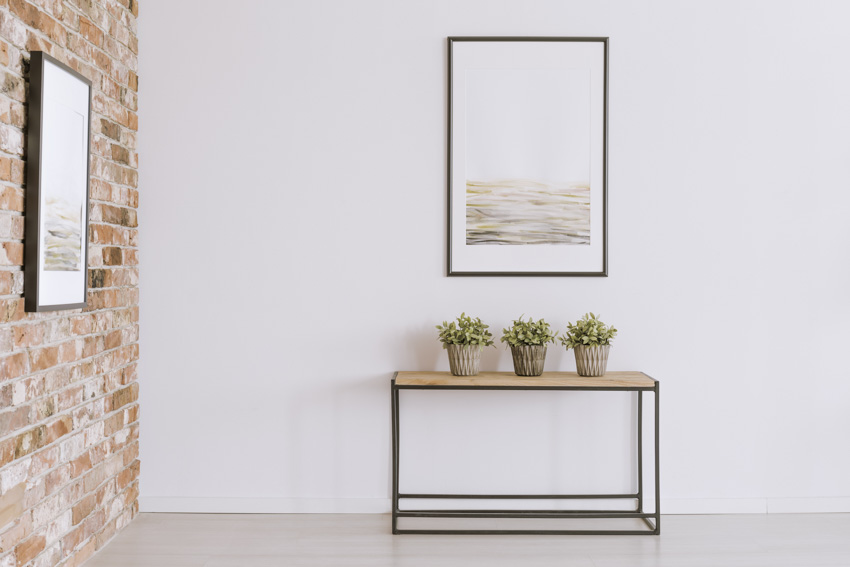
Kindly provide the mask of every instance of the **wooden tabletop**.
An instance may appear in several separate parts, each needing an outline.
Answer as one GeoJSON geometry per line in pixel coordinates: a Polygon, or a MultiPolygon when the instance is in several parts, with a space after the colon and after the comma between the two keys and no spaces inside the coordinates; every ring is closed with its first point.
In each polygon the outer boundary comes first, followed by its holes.
{"type": "Polygon", "coordinates": [[[512,372],[481,372],[475,376],[453,376],[448,372],[401,371],[396,373],[395,382],[397,386],[408,386],[461,387],[466,388],[470,387],[573,388],[613,389],[626,388],[655,388],[656,381],[642,372],[628,371],[607,372],[603,377],[582,377],[573,372],[545,372],[539,377],[521,377],[512,372]]]}

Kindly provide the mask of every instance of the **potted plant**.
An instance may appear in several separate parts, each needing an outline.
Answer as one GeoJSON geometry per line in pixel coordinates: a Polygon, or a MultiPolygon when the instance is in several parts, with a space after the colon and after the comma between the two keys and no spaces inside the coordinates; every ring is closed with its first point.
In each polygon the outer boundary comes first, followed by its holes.
{"type": "Polygon", "coordinates": [[[531,319],[525,321],[521,318],[514,320],[509,328],[503,329],[503,334],[500,341],[510,344],[515,372],[519,376],[539,376],[543,373],[547,344],[554,341],[555,335],[549,324],[542,319],[536,322],[531,319]]]}
{"type": "Polygon", "coordinates": [[[568,323],[566,333],[560,337],[560,342],[568,349],[573,348],[575,353],[577,372],[580,376],[601,376],[605,374],[610,347],[610,341],[617,335],[617,329],[602,322],[593,312],[586,314],[574,324],[568,323]]]}
{"type": "Polygon", "coordinates": [[[450,323],[444,321],[442,325],[435,326],[439,332],[439,339],[448,353],[451,374],[457,376],[473,376],[479,374],[481,352],[484,347],[493,345],[492,335],[488,329],[489,327],[478,318],[473,319],[463,313],[456,320],[450,323]]]}

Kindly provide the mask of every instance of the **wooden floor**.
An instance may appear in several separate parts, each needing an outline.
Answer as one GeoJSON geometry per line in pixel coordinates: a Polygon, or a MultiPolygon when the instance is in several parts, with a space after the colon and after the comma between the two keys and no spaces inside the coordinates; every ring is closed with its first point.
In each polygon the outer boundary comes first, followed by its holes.
{"type": "Polygon", "coordinates": [[[690,516],[664,516],[662,536],[454,536],[390,535],[388,515],[259,515],[141,514],[129,527],[86,563],[84,567],[253,567],[330,566],[474,567],[478,566],[641,567],[795,567],[850,566],[850,514],[690,516]]]}

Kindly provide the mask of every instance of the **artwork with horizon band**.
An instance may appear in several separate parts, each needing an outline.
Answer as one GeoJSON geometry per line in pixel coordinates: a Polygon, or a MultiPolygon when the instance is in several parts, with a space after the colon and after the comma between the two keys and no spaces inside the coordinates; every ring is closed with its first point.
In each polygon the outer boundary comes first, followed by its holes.
{"type": "Polygon", "coordinates": [[[27,99],[27,165],[24,282],[25,310],[29,312],[66,310],[86,307],[88,294],[88,231],[91,100],[91,80],[46,53],[35,50],[30,53],[30,86],[27,99]]]}
{"type": "Polygon", "coordinates": [[[590,89],[589,72],[585,69],[469,69],[466,74],[467,91],[466,150],[466,244],[473,245],[588,245],[590,241],[590,89]]]}
{"type": "Polygon", "coordinates": [[[447,276],[607,276],[607,75],[608,37],[450,37],[448,55],[448,239],[447,276]]]}

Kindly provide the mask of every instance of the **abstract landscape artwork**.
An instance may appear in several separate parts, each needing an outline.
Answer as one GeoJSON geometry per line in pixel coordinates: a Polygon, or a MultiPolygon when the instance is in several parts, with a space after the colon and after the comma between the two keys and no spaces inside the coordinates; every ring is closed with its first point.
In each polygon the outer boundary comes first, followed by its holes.
{"type": "Polygon", "coordinates": [[[83,213],[82,206],[77,206],[66,200],[58,198],[48,198],[46,202],[45,218],[44,271],[79,271],[81,264],[81,230],[80,226],[83,213]]]}
{"type": "Polygon", "coordinates": [[[25,239],[25,307],[27,311],[50,311],[85,307],[87,294],[87,270],[90,110],[91,84],[88,79],[43,52],[33,51],[31,55],[27,142],[28,146],[25,239]]]}
{"type": "Polygon", "coordinates": [[[449,38],[449,226],[448,275],[607,275],[606,238],[606,169],[607,38],[449,38]]]}
{"type": "Polygon", "coordinates": [[[468,245],[588,245],[590,241],[590,112],[589,73],[582,69],[544,69],[487,68],[466,70],[466,240],[468,245]]]}
{"type": "Polygon", "coordinates": [[[487,182],[468,180],[466,186],[467,195],[466,212],[466,244],[471,245],[519,245],[552,244],[586,245],[590,244],[590,188],[586,185],[557,184],[525,179],[507,179],[487,182]]]}
{"type": "Polygon", "coordinates": [[[41,176],[44,227],[43,236],[43,270],[48,271],[80,271],[82,261],[82,221],[85,203],[85,195],[82,191],[85,178],[86,157],[85,136],[86,117],[53,99],[45,100],[43,117],[46,124],[51,124],[52,137],[42,140],[43,162],[41,176]]]}

